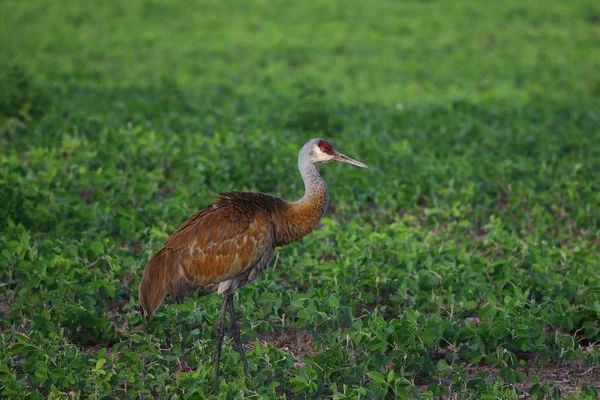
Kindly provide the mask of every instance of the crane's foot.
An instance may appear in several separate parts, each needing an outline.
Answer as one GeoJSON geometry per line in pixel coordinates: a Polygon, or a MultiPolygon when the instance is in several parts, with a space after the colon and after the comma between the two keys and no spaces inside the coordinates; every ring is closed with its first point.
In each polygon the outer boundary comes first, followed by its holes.
{"type": "Polygon", "coordinates": [[[231,294],[229,300],[230,318],[231,332],[235,342],[236,348],[241,357],[246,375],[250,376],[250,371],[244,348],[240,336],[240,330],[235,317],[234,303],[233,294],[231,294]]]}

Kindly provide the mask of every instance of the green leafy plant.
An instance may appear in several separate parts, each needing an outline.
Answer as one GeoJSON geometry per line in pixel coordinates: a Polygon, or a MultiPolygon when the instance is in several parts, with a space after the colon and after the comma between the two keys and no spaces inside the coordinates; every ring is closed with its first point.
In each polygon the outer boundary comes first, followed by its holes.
{"type": "Polygon", "coordinates": [[[9,399],[260,398],[330,398],[591,399],[597,397],[600,331],[600,238],[600,122],[597,2],[509,1],[490,4],[379,1],[368,7],[341,1],[231,3],[229,8],[214,2],[183,9],[181,3],[137,1],[95,3],[7,2],[0,36],[0,78],[0,397],[9,399]],[[296,169],[297,150],[307,139],[321,135],[370,166],[365,174],[331,165],[320,169],[330,188],[330,205],[320,227],[300,243],[280,249],[263,276],[237,293],[238,315],[252,374],[245,377],[239,356],[228,341],[222,354],[223,381],[213,382],[214,327],[220,304],[219,296],[195,297],[163,307],[147,323],[140,313],[136,291],[146,260],[178,225],[223,190],[260,190],[294,200],[304,190],[296,169]]]}

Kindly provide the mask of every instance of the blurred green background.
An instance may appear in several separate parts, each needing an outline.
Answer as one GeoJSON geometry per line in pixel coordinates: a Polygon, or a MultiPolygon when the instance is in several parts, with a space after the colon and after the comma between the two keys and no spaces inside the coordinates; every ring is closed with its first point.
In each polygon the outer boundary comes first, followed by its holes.
{"type": "Polygon", "coordinates": [[[307,1],[126,1],[26,1],[3,1],[0,14],[0,396],[8,398],[436,398],[443,395],[455,398],[594,398],[598,391],[600,320],[600,182],[600,6],[597,1],[307,1]],[[370,165],[367,171],[336,164],[318,167],[330,186],[331,205],[321,227],[303,241],[280,249],[269,270],[238,293],[238,313],[253,375],[245,379],[238,354],[227,341],[223,356],[225,380],[213,383],[214,329],[220,298],[213,296],[163,306],[146,327],[137,308],[137,286],[145,262],[179,224],[223,190],[260,190],[295,201],[304,188],[296,169],[297,151],[310,137],[326,137],[337,149],[370,165]]]}

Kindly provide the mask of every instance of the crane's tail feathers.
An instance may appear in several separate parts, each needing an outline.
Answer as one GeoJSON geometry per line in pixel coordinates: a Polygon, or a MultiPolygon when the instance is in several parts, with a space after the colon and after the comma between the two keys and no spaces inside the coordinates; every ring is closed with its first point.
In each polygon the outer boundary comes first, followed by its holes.
{"type": "Polygon", "coordinates": [[[152,257],[145,267],[144,275],[139,285],[139,299],[147,320],[157,310],[168,293],[168,280],[167,276],[168,272],[168,266],[166,262],[166,250],[162,249],[152,257]]]}

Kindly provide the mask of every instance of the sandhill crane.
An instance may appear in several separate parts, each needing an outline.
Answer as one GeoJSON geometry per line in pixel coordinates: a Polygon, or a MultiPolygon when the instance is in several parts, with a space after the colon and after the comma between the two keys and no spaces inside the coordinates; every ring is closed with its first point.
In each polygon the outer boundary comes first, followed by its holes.
{"type": "Polygon", "coordinates": [[[334,150],[331,144],[318,138],[309,140],[302,148],[298,157],[298,167],[305,185],[305,193],[299,201],[287,202],[277,197],[263,193],[245,192],[221,193],[219,198],[186,221],[168,237],[163,248],[154,255],[145,266],[144,275],[139,285],[139,300],[148,319],[157,310],[168,293],[176,302],[182,302],[186,296],[197,290],[202,295],[216,292],[224,297],[216,329],[216,363],[214,371],[215,380],[219,379],[220,356],[224,333],[224,316],[229,309],[231,330],[237,351],[241,357],[246,375],[250,373],[235,316],[233,294],[240,287],[252,281],[266,268],[275,248],[301,239],[313,230],[324,213],[328,203],[328,190],[326,184],[317,171],[315,164],[336,161],[367,168],[365,164],[350,158],[334,150]]]}

